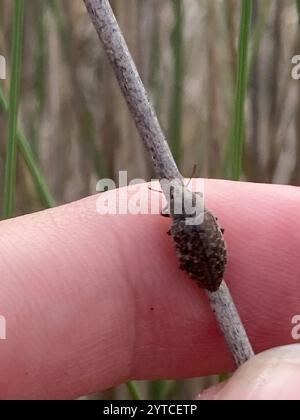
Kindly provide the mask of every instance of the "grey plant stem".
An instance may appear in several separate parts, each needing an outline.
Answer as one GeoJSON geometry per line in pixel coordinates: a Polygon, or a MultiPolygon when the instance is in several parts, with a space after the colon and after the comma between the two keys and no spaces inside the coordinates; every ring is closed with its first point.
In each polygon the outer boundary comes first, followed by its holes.
{"type": "MultiPolygon", "coordinates": [[[[182,177],[177,167],[152,105],[137,70],[108,0],[84,0],[89,15],[93,23],[115,73],[121,89],[133,117],[141,138],[146,148],[151,155],[158,179],[176,180],[182,186],[182,177]]],[[[207,292],[210,304],[226,340],[229,349],[238,367],[255,355],[229,290],[224,280],[218,292],[207,292]]]]}

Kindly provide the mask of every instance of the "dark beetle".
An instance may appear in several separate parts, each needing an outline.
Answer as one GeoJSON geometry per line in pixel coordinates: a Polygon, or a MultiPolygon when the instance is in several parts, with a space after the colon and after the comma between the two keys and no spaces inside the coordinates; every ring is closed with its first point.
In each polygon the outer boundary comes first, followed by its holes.
{"type": "MultiPolygon", "coordinates": [[[[201,224],[189,224],[189,221],[195,216],[184,211],[180,214],[175,214],[174,209],[174,189],[170,195],[170,214],[173,220],[169,234],[172,236],[178,256],[180,260],[180,268],[189,274],[192,279],[202,288],[214,292],[218,290],[222,282],[227,262],[227,251],[225,242],[223,236],[223,231],[212,213],[204,208],[203,220],[201,224]]],[[[188,192],[195,199],[195,193],[188,192]]],[[[182,191],[187,191],[183,185],[182,191]]]]}

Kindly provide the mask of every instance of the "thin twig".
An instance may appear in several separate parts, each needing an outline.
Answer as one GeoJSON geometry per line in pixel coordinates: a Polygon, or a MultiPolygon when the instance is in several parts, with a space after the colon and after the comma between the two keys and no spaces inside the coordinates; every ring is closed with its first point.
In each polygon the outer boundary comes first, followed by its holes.
{"type": "Polygon", "coordinates": [[[217,292],[207,292],[213,312],[214,312],[227,343],[229,349],[237,366],[240,366],[253,357],[254,353],[245,329],[243,325],[229,289],[224,280],[217,292]]]}
{"type": "MultiPolygon", "coordinates": [[[[178,181],[178,185],[182,185],[182,177],[176,165],[153,108],[148,98],[147,94],[119,27],[108,0],[84,0],[86,7],[116,75],[120,86],[131,112],[144,145],[152,157],[157,175],[160,180],[165,179],[178,181]]],[[[207,291],[212,309],[215,314],[237,366],[242,364],[254,355],[251,345],[228,288],[223,280],[219,291],[213,292],[207,291]]]]}

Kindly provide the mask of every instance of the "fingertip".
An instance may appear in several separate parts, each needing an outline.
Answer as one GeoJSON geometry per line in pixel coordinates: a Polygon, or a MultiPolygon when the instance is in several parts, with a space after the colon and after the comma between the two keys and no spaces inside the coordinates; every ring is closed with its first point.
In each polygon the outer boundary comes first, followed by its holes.
{"type": "Polygon", "coordinates": [[[297,344],[273,349],[258,355],[239,369],[230,380],[209,389],[200,394],[197,399],[202,400],[299,400],[300,396],[300,345],[297,344]]]}

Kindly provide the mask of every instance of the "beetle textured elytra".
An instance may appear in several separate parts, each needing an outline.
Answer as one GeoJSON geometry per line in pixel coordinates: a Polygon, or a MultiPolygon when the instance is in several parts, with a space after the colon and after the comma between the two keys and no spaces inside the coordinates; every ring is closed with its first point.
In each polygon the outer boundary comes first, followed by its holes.
{"type": "MultiPolygon", "coordinates": [[[[175,214],[174,209],[175,205],[174,190],[170,197],[170,213],[173,219],[171,228],[169,233],[172,237],[174,242],[176,251],[180,260],[180,268],[187,273],[200,287],[213,292],[218,290],[222,282],[227,262],[227,249],[222,230],[213,214],[203,207],[203,218],[202,223],[194,224],[187,223],[192,218],[196,216],[192,213],[190,214],[185,211],[180,214],[175,214]]],[[[188,192],[194,198],[197,193],[188,192]]],[[[185,187],[181,187],[183,193],[187,191],[185,187]]]]}

